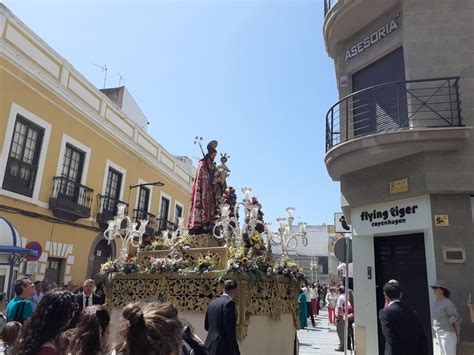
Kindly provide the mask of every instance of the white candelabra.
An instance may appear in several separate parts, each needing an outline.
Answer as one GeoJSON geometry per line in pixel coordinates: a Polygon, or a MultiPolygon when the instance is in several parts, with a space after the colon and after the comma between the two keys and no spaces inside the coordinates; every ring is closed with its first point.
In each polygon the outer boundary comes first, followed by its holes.
{"type": "Polygon", "coordinates": [[[178,217],[178,228],[174,231],[170,233],[169,230],[164,230],[162,233],[162,237],[164,242],[171,245],[174,245],[178,237],[178,233],[181,237],[188,235],[188,231],[185,227],[184,222],[184,217],[178,217]],[[171,233],[171,237],[170,239],[170,235],[171,233]]]}
{"type": "Polygon", "coordinates": [[[126,205],[121,203],[117,204],[117,214],[114,219],[108,221],[108,227],[103,234],[105,238],[109,243],[119,237],[121,240],[120,261],[125,262],[128,255],[128,250],[129,246],[138,247],[142,244],[142,237],[145,232],[148,219],[140,220],[140,225],[138,228],[138,223],[131,220],[130,217],[125,215],[125,211],[126,205]],[[122,224],[125,219],[127,225],[122,229],[122,224]]]}
{"type": "Polygon", "coordinates": [[[231,218],[231,206],[228,204],[220,204],[220,217],[213,229],[213,233],[214,237],[221,240],[225,240],[227,246],[231,241],[238,246],[242,243],[244,232],[250,237],[252,237],[256,231],[256,229],[259,224],[266,228],[265,224],[258,219],[258,212],[261,207],[257,204],[253,205],[250,198],[251,188],[245,186],[242,190],[244,196],[242,202],[238,203],[234,206],[233,216],[231,218]],[[238,215],[239,206],[244,206],[244,223],[241,229],[239,220],[236,216],[238,215]]]}
{"type": "Polygon", "coordinates": [[[292,234],[292,230],[294,219],[294,215],[295,209],[292,207],[287,207],[288,217],[277,218],[277,222],[279,223],[278,232],[271,232],[270,228],[271,224],[267,222],[266,230],[269,238],[273,244],[281,244],[282,252],[284,256],[288,256],[288,250],[291,249],[293,250],[297,248],[298,244],[298,237],[301,237],[302,242],[305,247],[308,242],[306,235],[306,223],[302,222],[298,222],[298,232],[292,234]]]}

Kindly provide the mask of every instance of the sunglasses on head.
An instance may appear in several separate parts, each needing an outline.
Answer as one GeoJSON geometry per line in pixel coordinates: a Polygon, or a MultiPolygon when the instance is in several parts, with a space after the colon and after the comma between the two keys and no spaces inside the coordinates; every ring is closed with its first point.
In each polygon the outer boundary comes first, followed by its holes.
{"type": "Polygon", "coordinates": [[[438,287],[431,287],[433,290],[438,289],[438,287]]]}

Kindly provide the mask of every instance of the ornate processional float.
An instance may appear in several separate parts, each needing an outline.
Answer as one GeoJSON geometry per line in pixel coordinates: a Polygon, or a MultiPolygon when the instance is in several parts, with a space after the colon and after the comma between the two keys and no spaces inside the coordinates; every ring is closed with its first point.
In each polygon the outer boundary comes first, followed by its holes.
{"type": "MultiPolygon", "coordinates": [[[[278,218],[278,231],[271,232],[271,224],[264,221],[262,207],[257,198],[251,196],[252,190],[247,187],[242,188],[243,198],[238,203],[235,189],[225,184],[230,171],[226,164],[230,156],[221,154],[221,165],[214,164],[217,142],[212,140],[207,147],[207,152],[199,163],[191,199],[191,206],[187,226],[183,218],[179,218],[178,228],[172,232],[165,230],[145,244],[143,239],[148,221],[133,222],[125,213],[125,205],[118,205],[117,214],[108,224],[104,237],[110,242],[116,239],[121,241],[119,258],[103,263],[98,279],[106,285],[107,304],[112,310],[113,325],[117,326],[123,307],[130,302],[147,301],[169,301],[178,309],[180,316],[192,324],[198,336],[205,340],[204,317],[208,303],[222,293],[223,287],[221,280],[231,278],[238,281],[237,309],[237,336],[242,354],[293,354],[296,331],[300,327],[297,298],[301,284],[305,281],[303,269],[288,256],[288,250],[297,247],[299,238],[306,245],[306,223],[300,222],[296,231],[294,227],[294,208],[287,208],[288,218],[278,218]],[[276,260],[271,252],[274,244],[281,244],[282,257],[276,260]]],[[[200,139],[196,137],[196,143],[202,148],[200,139]]]]}

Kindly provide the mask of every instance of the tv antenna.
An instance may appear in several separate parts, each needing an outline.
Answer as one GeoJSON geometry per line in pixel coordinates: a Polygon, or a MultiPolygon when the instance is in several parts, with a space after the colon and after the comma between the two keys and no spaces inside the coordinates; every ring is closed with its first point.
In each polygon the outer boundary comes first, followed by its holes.
{"type": "Polygon", "coordinates": [[[119,77],[118,87],[120,87],[122,82],[125,82],[126,80],[118,71],[117,74],[119,77]]]}
{"type": "Polygon", "coordinates": [[[101,66],[94,63],[92,63],[92,64],[101,69],[102,69],[102,72],[104,72],[104,80],[103,89],[107,88],[106,87],[107,73],[108,68],[107,67],[105,63],[104,66],[101,66]]]}

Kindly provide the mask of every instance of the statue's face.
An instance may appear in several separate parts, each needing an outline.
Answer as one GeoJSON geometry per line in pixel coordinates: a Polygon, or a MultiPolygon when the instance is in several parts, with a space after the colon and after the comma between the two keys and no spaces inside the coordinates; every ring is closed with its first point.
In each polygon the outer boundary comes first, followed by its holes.
{"type": "Polygon", "coordinates": [[[211,161],[214,161],[217,154],[217,152],[214,152],[210,153],[209,158],[210,156],[211,161]]]}

